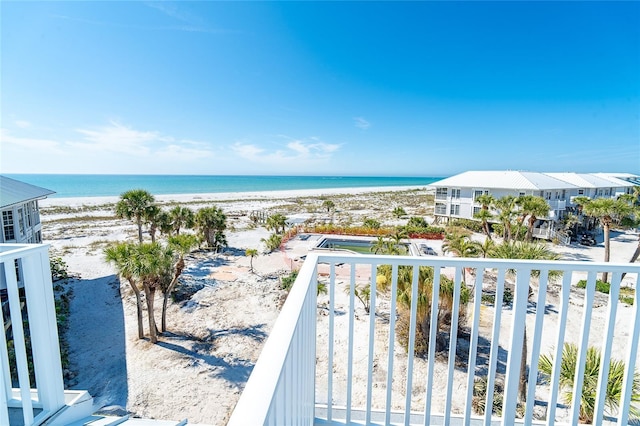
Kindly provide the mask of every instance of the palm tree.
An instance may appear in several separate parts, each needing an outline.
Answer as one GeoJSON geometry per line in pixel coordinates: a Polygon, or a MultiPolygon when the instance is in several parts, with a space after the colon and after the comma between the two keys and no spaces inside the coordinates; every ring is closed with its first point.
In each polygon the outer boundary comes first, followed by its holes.
{"type": "Polygon", "coordinates": [[[197,236],[190,234],[183,234],[169,237],[168,244],[170,249],[175,255],[175,260],[173,266],[173,277],[166,287],[163,287],[163,301],[161,323],[161,331],[166,333],[166,315],[168,300],[176,285],[180,276],[185,268],[184,256],[196,247],[198,243],[197,236]]]}
{"type": "Polygon", "coordinates": [[[394,208],[392,212],[395,217],[398,218],[399,218],[406,215],[407,214],[403,207],[397,206],[399,207],[394,208]]]}
{"type": "MultiPolygon", "coordinates": [[[[426,355],[428,348],[428,341],[431,324],[431,310],[432,302],[431,297],[432,293],[434,272],[432,267],[420,266],[418,273],[418,292],[416,316],[416,328],[415,351],[416,355],[426,355]]],[[[440,350],[446,346],[444,337],[439,334],[444,323],[450,321],[454,300],[454,282],[442,274],[440,278],[439,298],[437,310],[436,337],[436,350],[440,350]]],[[[413,275],[413,267],[402,265],[398,267],[397,290],[397,299],[400,309],[399,313],[400,317],[406,319],[410,315],[413,275]]],[[[390,265],[380,265],[378,269],[378,282],[382,291],[388,291],[391,280],[392,269],[390,265]]],[[[465,306],[469,300],[470,293],[465,284],[461,283],[460,303],[465,306]]],[[[405,340],[401,334],[400,338],[405,340]]]]}
{"type": "Polygon", "coordinates": [[[253,267],[252,262],[254,257],[258,256],[258,250],[256,249],[246,249],[245,254],[245,255],[250,257],[250,272],[253,272],[253,267]]]}
{"type": "MultiPolygon", "coordinates": [[[[581,206],[584,214],[598,219],[603,228],[604,240],[604,262],[609,262],[610,258],[610,228],[613,223],[618,222],[623,218],[630,215],[634,211],[625,199],[598,198],[593,200],[583,197],[576,197],[575,202],[581,206]]],[[[608,271],[602,273],[602,281],[608,282],[608,271]]]]}
{"type": "Polygon", "coordinates": [[[388,236],[391,241],[391,247],[390,245],[391,253],[388,254],[403,255],[407,253],[406,245],[403,245],[402,240],[407,238],[408,235],[405,229],[401,227],[397,227],[393,233],[388,236]]]}
{"type": "Polygon", "coordinates": [[[322,206],[324,208],[328,211],[326,212],[329,213],[334,209],[335,209],[335,204],[332,200],[328,200],[328,199],[323,201],[322,206]]]}
{"type": "Polygon", "coordinates": [[[151,241],[155,243],[155,236],[158,229],[161,225],[160,221],[162,220],[161,215],[162,210],[156,205],[152,205],[144,212],[144,216],[143,218],[145,222],[149,227],[149,233],[151,237],[151,241]]]}
{"type": "Polygon", "coordinates": [[[503,226],[503,236],[504,241],[510,241],[512,238],[512,220],[517,216],[516,209],[517,207],[516,202],[517,198],[511,195],[508,195],[494,201],[494,206],[498,212],[498,218],[503,226]]]}
{"type": "Polygon", "coordinates": [[[489,210],[489,207],[495,203],[495,198],[490,194],[481,194],[474,200],[478,203],[482,205],[481,210],[474,215],[475,218],[481,220],[482,224],[483,230],[488,238],[491,239],[490,231],[488,221],[494,217],[489,210]]]}
{"type": "Polygon", "coordinates": [[[492,240],[488,238],[487,237],[483,243],[475,242],[477,253],[478,256],[484,258],[490,257],[491,254],[494,250],[496,246],[495,242],[492,240]]]}
{"type": "Polygon", "coordinates": [[[226,237],[225,237],[224,232],[226,229],[226,216],[220,208],[214,206],[200,209],[195,216],[195,223],[200,232],[202,240],[210,247],[216,250],[227,245],[226,237]]]}
{"type": "Polygon", "coordinates": [[[121,218],[134,219],[138,227],[138,232],[139,242],[141,245],[143,240],[142,233],[142,222],[148,210],[155,201],[154,197],[148,191],[140,189],[131,190],[121,194],[120,199],[116,205],[116,215],[121,218]]]}
{"type": "MultiPolygon", "coordinates": [[[[443,253],[452,253],[459,257],[467,258],[468,257],[478,257],[479,251],[478,247],[479,243],[474,241],[467,235],[455,233],[447,233],[442,245],[442,249],[443,253]]],[[[464,284],[466,285],[466,268],[462,268],[462,279],[464,284]]]]}
{"type": "MultiPolygon", "coordinates": [[[[580,397],[579,422],[592,424],[593,420],[597,391],[597,387],[601,363],[601,352],[596,348],[590,346],[587,350],[584,373],[584,381],[580,397]]],[[[578,348],[576,344],[565,343],[562,353],[559,382],[560,388],[564,389],[563,398],[565,403],[570,404],[574,401],[573,387],[575,380],[576,365],[578,358],[578,348]]],[[[605,405],[611,413],[616,413],[621,400],[623,380],[626,368],[623,361],[609,359],[609,374],[606,388],[605,405]]],[[[640,375],[636,371],[633,378],[631,404],[629,408],[630,420],[640,419],[640,375]]],[[[548,376],[552,375],[554,361],[552,355],[544,355],[540,357],[539,366],[539,371],[548,376]]]]}
{"type": "MultiPolygon", "coordinates": [[[[494,258],[513,259],[544,260],[558,260],[560,256],[548,248],[545,244],[526,242],[506,242],[495,247],[490,253],[490,257],[494,258]]],[[[524,330],[519,389],[519,397],[521,402],[525,401],[526,397],[527,377],[526,377],[528,349],[526,331],[526,322],[524,330]]],[[[535,276],[539,275],[540,270],[532,270],[531,275],[535,276]]],[[[532,294],[531,285],[529,283],[528,297],[532,294]]],[[[550,276],[557,274],[550,272],[550,276]]]]}
{"type": "Polygon", "coordinates": [[[528,221],[527,232],[525,238],[528,241],[532,241],[533,235],[533,228],[538,217],[547,216],[551,208],[545,199],[538,196],[529,195],[519,196],[515,203],[519,206],[521,216],[518,222],[522,225],[524,221],[528,216],[528,221]]]}
{"type": "Polygon", "coordinates": [[[467,235],[464,235],[456,233],[446,233],[442,246],[442,251],[445,253],[452,253],[459,257],[476,257],[478,252],[477,244],[467,235]]]}
{"type": "Polygon", "coordinates": [[[376,240],[374,242],[371,247],[371,251],[375,254],[379,254],[380,253],[385,254],[389,254],[389,240],[387,239],[383,236],[378,236],[376,240]]]}
{"type": "Polygon", "coordinates": [[[268,239],[263,238],[262,237],[261,242],[265,243],[266,249],[267,247],[268,252],[272,252],[280,247],[280,246],[282,242],[282,236],[274,233],[274,234],[270,235],[268,239]]]}
{"type": "Polygon", "coordinates": [[[181,228],[192,228],[195,223],[195,215],[193,211],[187,207],[177,206],[169,211],[169,215],[171,223],[172,228],[175,234],[179,236],[181,228]]]}
{"type": "Polygon", "coordinates": [[[267,229],[273,229],[275,233],[280,233],[279,230],[282,229],[282,235],[285,231],[286,223],[287,218],[283,215],[278,213],[270,216],[267,219],[266,225],[267,229]]]}
{"type": "Polygon", "coordinates": [[[155,294],[156,290],[165,287],[171,279],[171,270],[173,254],[171,250],[162,246],[157,243],[145,243],[138,246],[132,254],[132,271],[137,278],[142,284],[145,294],[148,315],[150,339],[151,343],[157,343],[157,327],[155,319],[154,308],[155,294]]]}
{"type": "Polygon", "coordinates": [[[130,243],[123,242],[117,244],[111,245],[104,250],[105,257],[108,262],[113,264],[116,268],[119,276],[123,278],[128,282],[134,293],[136,298],[138,330],[138,339],[144,339],[143,320],[143,310],[141,292],[135,278],[132,266],[132,252],[135,250],[136,246],[130,243]]]}

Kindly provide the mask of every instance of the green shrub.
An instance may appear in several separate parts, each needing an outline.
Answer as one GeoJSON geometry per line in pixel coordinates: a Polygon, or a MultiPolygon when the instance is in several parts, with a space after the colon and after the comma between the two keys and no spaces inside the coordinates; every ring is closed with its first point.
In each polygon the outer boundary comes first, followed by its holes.
{"type": "MultiPolygon", "coordinates": [[[[610,284],[606,282],[600,280],[596,280],[596,290],[602,293],[604,293],[609,294],[610,290],[610,284]]],[[[576,287],[580,288],[585,289],[587,285],[587,280],[580,280],[576,285],[576,287]]]]}
{"type": "Polygon", "coordinates": [[[298,275],[299,271],[295,270],[296,271],[292,271],[289,275],[281,277],[280,289],[287,291],[290,291],[298,275]]]}
{"type": "MultiPolygon", "coordinates": [[[[631,305],[635,304],[634,303],[635,295],[635,290],[631,288],[627,287],[621,287],[620,289],[619,300],[624,303],[631,305]]],[[[596,290],[601,293],[610,294],[610,284],[606,282],[600,280],[596,280],[596,290]]],[[[587,282],[586,280],[580,280],[576,285],[576,287],[584,289],[586,288],[587,282]]]]}
{"type": "Polygon", "coordinates": [[[468,219],[455,219],[450,222],[450,226],[455,226],[462,227],[474,232],[478,232],[478,233],[482,232],[482,224],[480,221],[468,219]]]}
{"type": "Polygon", "coordinates": [[[50,259],[50,268],[52,277],[52,281],[56,281],[68,279],[69,277],[67,269],[68,269],[67,264],[63,261],[61,257],[58,257],[50,259]]]}

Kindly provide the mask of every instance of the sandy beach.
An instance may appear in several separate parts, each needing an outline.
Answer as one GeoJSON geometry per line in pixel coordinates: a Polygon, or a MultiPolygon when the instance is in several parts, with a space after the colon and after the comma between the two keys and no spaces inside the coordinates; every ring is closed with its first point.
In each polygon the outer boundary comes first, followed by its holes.
{"type": "MultiPolygon", "coordinates": [[[[171,304],[168,313],[168,333],[155,345],[136,337],[135,298],[125,282],[120,283],[113,267],[104,261],[103,249],[114,241],[136,240],[136,228],[132,221],[116,219],[112,209],[118,197],[52,198],[40,202],[44,241],[51,246],[51,257],[61,257],[67,264],[72,277],[63,288],[71,296],[69,327],[65,337],[69,347],[69,367],[65,374],[68,388],[87,389],[95,398],[95,408],[117,413],[126,411],[140,417],[177,420],[188,419],[190,424],[225,425],[277,316],[282,295],[278,277],[294,268],[312,242],[293,239],[281,250],[266,255],[260,239],[269,237],[271,232],[250,222],[249,212],[281,213],[288,217],[324,219],[328,214],[322,207],[323,200],[330,198],[337,206],[332,220],[357,224],[368,218],[375,218],[384,224],[393,225],[407,222],[392,215],[395,206],[402,206],[409,216],[430,217],[432,207],[426,203],[427,191],[423,188],[384,188],[348,189],[212,194],[170,195],[156,197],[158,204],[167,208],[179,203],[196,210],[213,202],[228,215],[228,250],[221,254],[197,251],[188,256],[184,280],[192,290],[190,296],[171,304]],[[249,271],[250,258],[243,254],[247,248],[257,248],[262,253],[252,261],[255,273],[249,271]]],[[[637,245],[637,233],[614,232],[611,244],[612,262],[627,262],[637,245]]],[[[593,247],[573,246],[551,246],[567,260],[602,260],[604,248],[600,245],[593,247]]],[[[622,308],[617,319],[622,325],[632,309],[622,308]]],[[[326,355],[318,354],[318,370],[326,363],[326,355]]],[[[440,253],[441,241],[429,241],[430,245],[440,253]]],[[[594,318],[601,318],[607,311],[595,309],[594,318]]],[[[417,362],[414,374],[421,374],[424,365],[417,362]]],[[[637,278],[629,276],[625,280],[629,285],[637,278]]],[[[340,297],[336,303],[345,304],[345,299],[340,297]]],[[[569,327],[579,327],[570,322],[569,327]]]]}

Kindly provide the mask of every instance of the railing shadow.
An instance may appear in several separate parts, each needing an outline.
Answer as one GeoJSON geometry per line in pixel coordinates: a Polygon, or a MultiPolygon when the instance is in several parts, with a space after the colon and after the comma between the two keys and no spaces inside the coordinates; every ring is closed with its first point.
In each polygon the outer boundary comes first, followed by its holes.
{"type": "Polygon", "coordinates": [[[70,389],[86,390],[94,397],[94,407],[113,406],[125,407],[128,399],[126,352],[126,342],[124,316],[119,279],[114,275],[91,279],[71,279],[68,284],[73,291],[70,307],[69,325],[65,335],[69,348],[69,368],[76,376],[69,385],[70,389]]]}

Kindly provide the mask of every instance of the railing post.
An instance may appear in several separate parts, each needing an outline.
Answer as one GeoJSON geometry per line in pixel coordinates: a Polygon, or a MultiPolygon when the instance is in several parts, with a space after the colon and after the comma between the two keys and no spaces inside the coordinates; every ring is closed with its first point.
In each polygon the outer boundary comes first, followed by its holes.
{"type": "Polygon", "coordinates": [[[523,268],[517,270],[516,286],[515,292],[513,320],[505,381],[504,400],[504,405],[502,415],[502,424],[510,424],[515,417],[517,405],[520,374],[526,325],[526,318],[528,301],[529,285],[531,274],[531,269],[523,268]]]}
{"type": "Polygon", "coordinates": [[[47,246],[44,246],[36,252],[24,257],[22,261],[30,329],[30,334],[39,402],[45,411],[56,410],[64,406],[64,389],[55,306],[47,246]]]}

